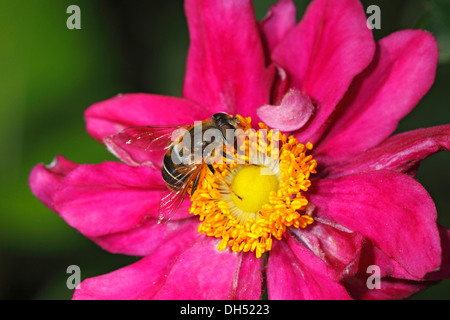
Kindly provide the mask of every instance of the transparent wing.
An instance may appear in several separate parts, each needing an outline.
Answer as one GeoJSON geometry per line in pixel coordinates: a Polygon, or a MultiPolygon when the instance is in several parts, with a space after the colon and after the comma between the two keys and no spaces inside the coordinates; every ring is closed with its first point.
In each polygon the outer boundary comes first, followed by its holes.
{"type": "Polygon", "coordinates": [[[181,173],[186,179],[176,181],[173,185],[173,190],[169,189],[163,193],[163,196],[160,202],[159,211],[159,223],[169,221],[171,217],[175,214],[178,209],[188,193],[188,190],[191,184],[200,173],[203,168],[203,165],[194,165],[185,167],[179,169],[179,173],[181,173]]]}
{"type": "Polygon", "coordinates": [[[161,166],[164,155],[171,144],[187,131],[188,126],[177,125],[175,126],[148,126],[130,127],[123,130],[117,134],[104,138],[104,142],[110,152],[111,152],[124,162],[134,166],[139,165],[150,165],[156,167],[161,166]]]}
{"type": "Polygon", "coordinates": [[[182,135],[189,126],[142,126],[126,128],[116,135],[116,140],[130,147],[150,152],[155,151],[167,150],[171,144],[181,135],[182,135]]]}

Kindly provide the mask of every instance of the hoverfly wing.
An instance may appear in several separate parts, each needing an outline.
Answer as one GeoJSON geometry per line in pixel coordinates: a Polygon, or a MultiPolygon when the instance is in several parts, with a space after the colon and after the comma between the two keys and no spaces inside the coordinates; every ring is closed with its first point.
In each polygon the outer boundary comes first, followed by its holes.
{"type": "Polygon", "coordinates": [[[173,125],[175,126],[140,126],[127,128],[114,135],[105,138],[104,141],[109,150],[120,159],[129,164],[134,165],[145,165],[160,166],[165,153],[170,146],[189,126],[173,125]]]}
{"type": "Polygon", "coordinates": [[[123,130],[117,134],[117,138],[123,143],[131,147],[140,149],[145,151],[152,152],[163,150],[167,150],[167,149],[173,141],[175,141],[178,136],[177,130],[184,127],[182,126],[160,126],[162,127],[154,126],[141,126],[139,127],[133,127],[127,128],[123,130]]]}
{"type": "Polygon", "coordinates": [[[178,169],[179,173],[183,176],[183,180],[178,180],[172,183],[172,189],[168,189],[165,193],[164,191],[159,207],[159,219],[158,223],[167,222],[177,211],[188,194],[188,190],[191,184],[200,173],[202,169],[202,165],[193,165],[178,169]]]}

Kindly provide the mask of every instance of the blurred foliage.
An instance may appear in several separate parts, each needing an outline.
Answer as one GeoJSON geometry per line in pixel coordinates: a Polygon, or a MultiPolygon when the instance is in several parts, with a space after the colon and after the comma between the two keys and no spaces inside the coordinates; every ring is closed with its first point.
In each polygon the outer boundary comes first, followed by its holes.
{"type": "MultiPolygon", "coordinates": [[[[22,0],[1,0],[0,5],[0,115],[0,143],[2,150],[0,169],[0,299],[69,299],[73,292],[66,287],[66,268],[73,263],[81,267],[83,279],[109,272],[134,262],[139,258],[110,254],[100,249],[39,202],[30,192],[27,181],[30,169],[39,162],[50,163],[55,155],[60,154],[77,163],[96,163],[114,159],[101,144],[93,140],[85,131],[83,113],[89,105],[124,92],[148,92],[176,96],[181,96],[186,54],[189,42],[182,1],[96,0],[73,1],[53,0],[28,1],[22,0]],[[70,30],[66,28],[67,6],[75,4],[81,8],[81,30],[70,30]]],[[[441,52],[435,85],[414,111],[401,122],[398,131],[449,123],[450,38],[450,9],[448,0],[390,0],[364,1],[363,5],[377,4],[381,9],[381,30],[373,30],[376,39],[405,28],[423,28],[433,33],[439,42],[441,52]]],[[[418,179],[428,190],[437,204],[440,224],[450,227],[448,191],[450,187],[449,153],[440,153],[424,161],[419,171],[418,179]]],[[[413,297],[421,299],[450,299],[450,286],[447,280],[413,297]]],[[[255,0],[256,17],[261,20],[274,0],[255,0]]],[[[299,20],[309,1],[297,0],[299,20]]]]}

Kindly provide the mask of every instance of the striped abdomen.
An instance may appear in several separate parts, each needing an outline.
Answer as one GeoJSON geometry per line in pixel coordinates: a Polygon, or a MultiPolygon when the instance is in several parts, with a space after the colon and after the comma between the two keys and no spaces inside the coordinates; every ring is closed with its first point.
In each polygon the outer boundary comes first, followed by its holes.
{"type": "Polygon", "coordinates": [[[182,186],[186,180],[188,176],[179,172],[188,166],[184,164],[176,164],[172,161],[171,152],[167,152],[164,157],[162,169],[161,171],[163,179],[169,188],[173,190],[179,190],[182,186]]]}

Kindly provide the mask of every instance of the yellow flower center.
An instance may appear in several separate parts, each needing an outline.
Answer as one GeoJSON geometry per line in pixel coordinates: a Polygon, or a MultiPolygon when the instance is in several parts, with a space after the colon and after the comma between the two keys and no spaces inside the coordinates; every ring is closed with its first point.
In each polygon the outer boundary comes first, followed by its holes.
{"type": "MultiPolygon", "coordinates": [[[[234,153],[234,161],[227,163],[228,158],[222,163],[213,165],[216,174],[208,171],[191,197],[192,205],[189,213],[199,216],[201,222],[198,228],[200,233],[221,239],[217,249],[223,251],[228,246],[235,252],[254,252],[257,258],[261,257],[263,253],[270,251],[273,239],[281,240],[286,228],[305,228],[314,221],[307,209],[308,201],[304,195],[312,183],[309,179],[311,173],[316,173],[317,162],[308,153],[313,147],[311,143],[304,145],[300,143],[292,136],[288,137],[280,132],[271,130],[266,125],[259,123],[261,130],[256,131],[251,129],[247,130],[243,136],[237,139],[243,139],[238,151],[234,153]]],[[[250,118],[241,117],[242,121],[251,122],[250,118]]]]}
{"type": "Polygon", "coordinates": [[[278,178],[270,169],[264,166],[248,165],[241,168],[235,176],[232,182],[231,187],[234,192],[232,195],[232,199],[236,206],[244,212],[256,212],[260,210],[264,204],[269,203],[269,196],[272,191],[276,192],[278,189],[278,178]],[[239,199],[236,194],[241,197],[239,199]]]}

